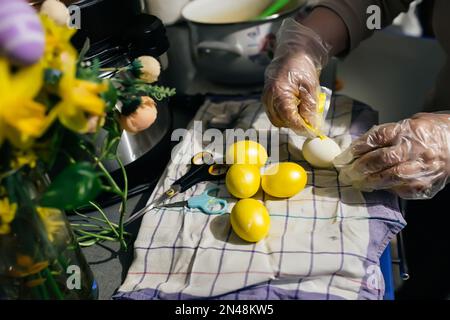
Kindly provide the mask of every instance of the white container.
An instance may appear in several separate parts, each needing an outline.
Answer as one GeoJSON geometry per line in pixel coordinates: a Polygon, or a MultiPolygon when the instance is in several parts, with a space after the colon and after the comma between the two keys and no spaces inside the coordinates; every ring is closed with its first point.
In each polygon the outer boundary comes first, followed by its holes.
{"type": "Polygon", "coordinates": [[[184,6],[189,3],[190,0],[143,0],[144,4],[144,11],[161,19],[165,25],[171,25],[177,22],[181,19],[181,12],[184,6]]]}

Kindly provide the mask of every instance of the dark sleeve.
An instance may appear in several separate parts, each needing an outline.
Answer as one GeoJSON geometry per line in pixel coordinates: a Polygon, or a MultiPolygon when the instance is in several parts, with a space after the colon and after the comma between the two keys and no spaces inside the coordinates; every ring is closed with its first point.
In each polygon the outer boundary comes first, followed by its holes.
{"type": "Polygon", "coordinates": [[[349,49],[351,50],[358,46],[360,42],[371,36],[375,30],[370,30],[367,26],[367,21],[370,15],[367,12],[368,6],[375,5],[379,6],[381,13],[381,27],[383,28],[391,24],[394,19],[402,12],[408,11],[410,4],[415,0],[321,0],[316,6],[326,7],[339,15],[343,20],[347,27],[349,33],[350,43],[349,49]]]}

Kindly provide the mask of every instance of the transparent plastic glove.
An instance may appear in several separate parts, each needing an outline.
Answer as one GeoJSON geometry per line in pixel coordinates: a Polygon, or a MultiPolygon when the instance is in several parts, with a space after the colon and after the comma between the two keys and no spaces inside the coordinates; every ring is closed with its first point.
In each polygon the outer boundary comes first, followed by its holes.
{"type": "Polygon", "coordinates": [[[322,68],[328,61],[329,46],[312,30],[291,19],[285,19],[278,33],[275,57],[266,70],[265,77],[265,86],[262,98],[269,118],[274,126],[291,128],[296,131],[301,131],[304,127],[305,121],[314,128],[321,123],[321,118],[317,111],[317,101],[320,90],[319,76],[322,68]]]}
{"type": "Polygon", "coordinates": [[[340,171],[340,179],[342,183],[351,185],[364,191],[370,191],[382,189],[389,190],[406,199],[429,199],[445,187],[449,180],[450,166],[450,115],[421,113],[398,123],[392,123],[374,127],[361,137],[352,143],[350,147],[334,160],[334,164],[340,171]]]}

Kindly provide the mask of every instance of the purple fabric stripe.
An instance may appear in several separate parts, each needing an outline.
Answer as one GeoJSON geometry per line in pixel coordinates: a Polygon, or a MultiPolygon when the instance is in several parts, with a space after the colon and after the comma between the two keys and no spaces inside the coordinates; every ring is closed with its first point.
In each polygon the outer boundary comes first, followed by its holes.
{"type": "MultiPolygon", "coordinates": [[[[305,277],[309,277],[312,273],[314,265],[314,235],[316,227],[317,221],[317,204],[315,192],[315,188],[313,187],[312,193],[313,199],[313,207],[314,217],[312,229],[311,234],[311,243],[310,247],[312,252],[310,261],[310,265],[307,276],[305,277]]],[[[316,177],[315,175],[315,171],[312,167],[311,173],[312,172],[311,176],[312,178],[312,183],[314,186],[316,177]]],[[[300,284],[299,282],[299,286],[300,288],[300,284]]]]}
{"type": "MultiPolygon", "coordinates": [[[[195,252],[193,253],[193,257],[196,257],[198,251],[200,247],[200,244],[203,238],[204,232],[212,216],[210,215],[208,215],[205,223],[202,228],[199,239],[198,244],[196,248],[194,248],[195,252]]],[[[185,287],[181,290],[180,289],[178,300],[180,300],[184,290],[189,287],[190,283],[190,276],[186,274],[186,278],[185,282],[187,282],[185,287]]]]}
{"type": "MultiPolygon", "coordinates": [[[[164,215],[165,214],[161,213],[157,224],[152,234],[149,246],[146,251],[144,261],[144,271],[141,277],[138,282],[134,285],[133,290],[137,290],[135,289],[141,284],[145,277],[149,266],[149,262],[148,258],[150,251],[151,247],[151,243],[152,244],[158,229],[163,219],[164,215]]],[[[164,207],[163,209],[162,207],[161,211],[165,211],[164,207]]]]}
{"type": "Polygon", "coordinates": [[[212,286],[210,292],[210,296],[212,296],[214,292],[215,286],[220,275],[221,267],[222,269],[222,264],[224,256],[226,250],[226,246],[228,242],[231,235],[232,231],[231,225],[229,225],[229,230],[225,241],[222,250],[219,261],[219,265],[217,273],[213,281],[212,286]]]}
{"type": "MultiPolygon", "coordinates": [[[[239,294],[241,300],[290,300],[295,299],[297,292],[296,290],[286,290],[267,284],[266,284],[238,290],[239,294]]],[[[148,300],[155,296],[159,297],[162,300],[177,300],[179,293],[166,293],[160,292],[155,295],[154,289],[144,289],[139,291],[129,292],[119,292],[113,296],[113,299],[120,300],[130,299],[133,300],[148,300]]],[[[234,292],[218,296],[210,297],[200,297],[187,294],[183,294],[179,300],[233,300],[235,294],[234,292]]],[[[332,295],[327,296],[323,294],[307,292],[301,292],[302,300],[345,300],[341,297],[332,295]]]]}
{"type": "MultiPolygon", "coordinates": [[[[367,250],[369,259],[379,265],[379,260],[382,254],[390,242],[406,225],[406,223],[400,213],[397,202],[397,210],[390,209],[394,206],[392,202],[396,202],[397,200],[396,196],[387,192],[380,191],[373,193],[363,193],[364,198],[370,201],[376,200],[373,198],[378,198],[381,203],[386,203],[385,207],[381,205],[367,207],[369,216],[375,219],[370,220],[369,229],[369,242],[367,250]],[[383,216],[387,218],[382,219],[383,216]]],[[[384,293],[384,289],[382,290],[371,289],[366,286],[363,286],[360,295],[360,299],[373,299],[374,295],[380,295],[382,299],[384,293]]],[[[367,260],[363,262],[366,269],[373,264],[367,260]]],[[[367,273],[362,282],[367,282],[368,278],[371,275],[367,273]]]]}
{"type": "MultiPolygon", "coordinates": [[[[368,193],[362,193],[365,200],[370,218],[369,225],[369,242],[367,250],[368,254],[368,259],[364,261],[363,265],[366,271],[376,260],[376,265],[379,265],[379,258],[389,243],[395,236],[405,225],[405,221],[401,216],[397,198],[392,194],[382,191],[368,193]]],[[[366,132],[373,126],[378,124],[378,112],[358,101],[354,101],[352,112],[352,117],[350,131],[352,138],[357,138],[366,132]]],[[[358,296],[359,299],[372,299],[375,295],[379,300],[383,295],[385,290],[372,290],[363,284],[360,289],[358,296]]],[[[367,273],[362,282],[367,283],[368,277],[367,273]]]]}
{"type": "MultiPolygon", "coordinates": [[[[283,257],[284,245],[285,237],[287,232],[287,228],[289,219],[289,207],[290,201],[288,198],[286,201],[286,216],[284,226],[283,233],[281,237],[280,252],[279,262],[278,271],[276,277],[279,277],[281,272],[283,257]]],[[[288,140],[289,138],[287,134],[286,136],[287,144],[288,161],[290,161],[289,141],[288,140]]]]}
{"type": "MultiPolygon", "coordinates": [[[[342,271],[344,263],[344,259],[345,255],[344,256],[345,248],[344,250],[343,231],[343,220],[345,220],[341,218],[339,224],[340,241],[341,251],[341,260],[339,268],[336,272],[333,273],[330,279],[329,283],[327,287],[327,297],[329,297],[332,283],[336,275],[337,274],[342,271]]],[[[337,171],[336,172],[336,179],[339,201],[339,209],[341,213],[341,217],[345,216],[344,215],[342,208],[342,203],[341,201],[342,197],[340,184],[339,179],[339,175],[337,171]]],[[[328,135],[331,135],[332,130],[335,117],[336,102],[335,100],[332,106],[332,116],[330,120],[330,129],[328,135]]]]}
{"type": "MultiPolygon", "coordinates": [[[[176,244],[184,228],[185,219],[183,217],[180,228],[178,232],[174,242],[172,248],[171,260],[168,274],[167,275],[165,283],[167,283],[173,270],[175,254],[176,250],[176,244]]],[[[155,293],[157,293],[158,292],[160,287],[164,282],[161,282],[156,288],[155,293]]]]}
{"type": "MultiPolygon", "coordinates": [[[[341,260],[340,265],[338,270],[331,275],[330,281],[327,288],[327,296],[329,296],[332,283],[336,275],[342,271],[344,264],[344,260],[345,256],[344,252],[345,252],[343,236],[343,223],[344,219],[342,218],[341,217],[339,224],[340,241],[341,251],[341,260]]],[[[337,173],[336,177],[338,185],[338,191],[339,199],[341,199],[342,198],[341,189],[339,185],[339,180],[338,175],[337,173]]],[[[343,217],[344,214],[342,208],[342,204],[343,203],[339,202],[339,209],[343,217]]]]}
{"type": "MultiPolygon", "coordinates": [[[[370,262],[375,263],[377,262],[367,258],[367,257],[352,253],[345,252],[343,253],[339,252],[321,251],[315,251],[314,254],[337,255],[344,254],[344,255],[356,257],[362,260],[367,260],[370,262]]],[[[283,253],[298,254],[313,254],[309,251],[299,250],[298,251],[292,250],[276,251],[266,252],[255,250],[254,249],[254,253],[257,254],[270,255],[283,253]]],[[[222,251],[224,248],[198,246],[199,247],[187,246],[176,246],[176,249],[184,249],[195,250],[199,248],[205,250],[215,250],[222,251]]],[[[135,247],[135,250],[154,250],[173,249],[173,246],[159,246],[157,247],[153,247],[149,248],[145,247],[135,247]]],[[[226,248],[225,251],[236,252],[249,253],[253,250],[236,249],[226,248]]]]}

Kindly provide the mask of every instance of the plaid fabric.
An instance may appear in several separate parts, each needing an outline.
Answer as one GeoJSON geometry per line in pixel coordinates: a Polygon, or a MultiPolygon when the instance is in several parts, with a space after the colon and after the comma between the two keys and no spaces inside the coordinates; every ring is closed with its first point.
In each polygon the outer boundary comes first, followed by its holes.
{"type": "MultiPolygon", "coordinates": [[[[308,171],[308,184],[304,191],[290,199],[282,200],[272,198],[262,193],[256,196],[266,204],[271,216],[271,231],[267,238],[255,244],[244,242],[235,235],[230,226],[229,215],[209,216],[187,208],[153,209],[145,215],[135,245],[135,259],[123,284],[114,298],[119,299],[371,299],[382,299],[384,291],[384,282],[379,266],[379,258],[389,242],[405,225],[394,196],[385,192],[362,193],[348,186],[340,185],[336,170],[315,170],[303,159],[300,150],[304,139],[283,128],[280,132],[279,155],[281,161],[295,161],[308,171]]],[[[333,138],[344,148],[350,144],[352,138],[359,136],[377,122],[378,114],[368,107],[343,96],[333,98],[326,125],[328,136],[333,138]]],[[[257,98],[210,97],[198,112],[194,120],[201,120],[205,130],[211,118],[228,110],[239,117],[234,126],[245,129],[252,127],[262,133],[274,130],[257,98]]],[[[187,171],[188,165],[179,163],[182,158],[189,159],[194,154],[193,146],[201,147],[203,143],[192,134],[193,139],[185,139],[174,150],[175,159],[168,166],[150,200],[161,194],[177,179],[187,171]]],[[[220,187],[217,196],[228,200],[231,208],[236,201],[227,191],[223,181],[199,184],[174,198],[173,202],[186,200],[193,195],[202,193],[206,188],[216,185],[220,187]]],[[[191,132],[197,130],[191,125],[191,132]]]]}

